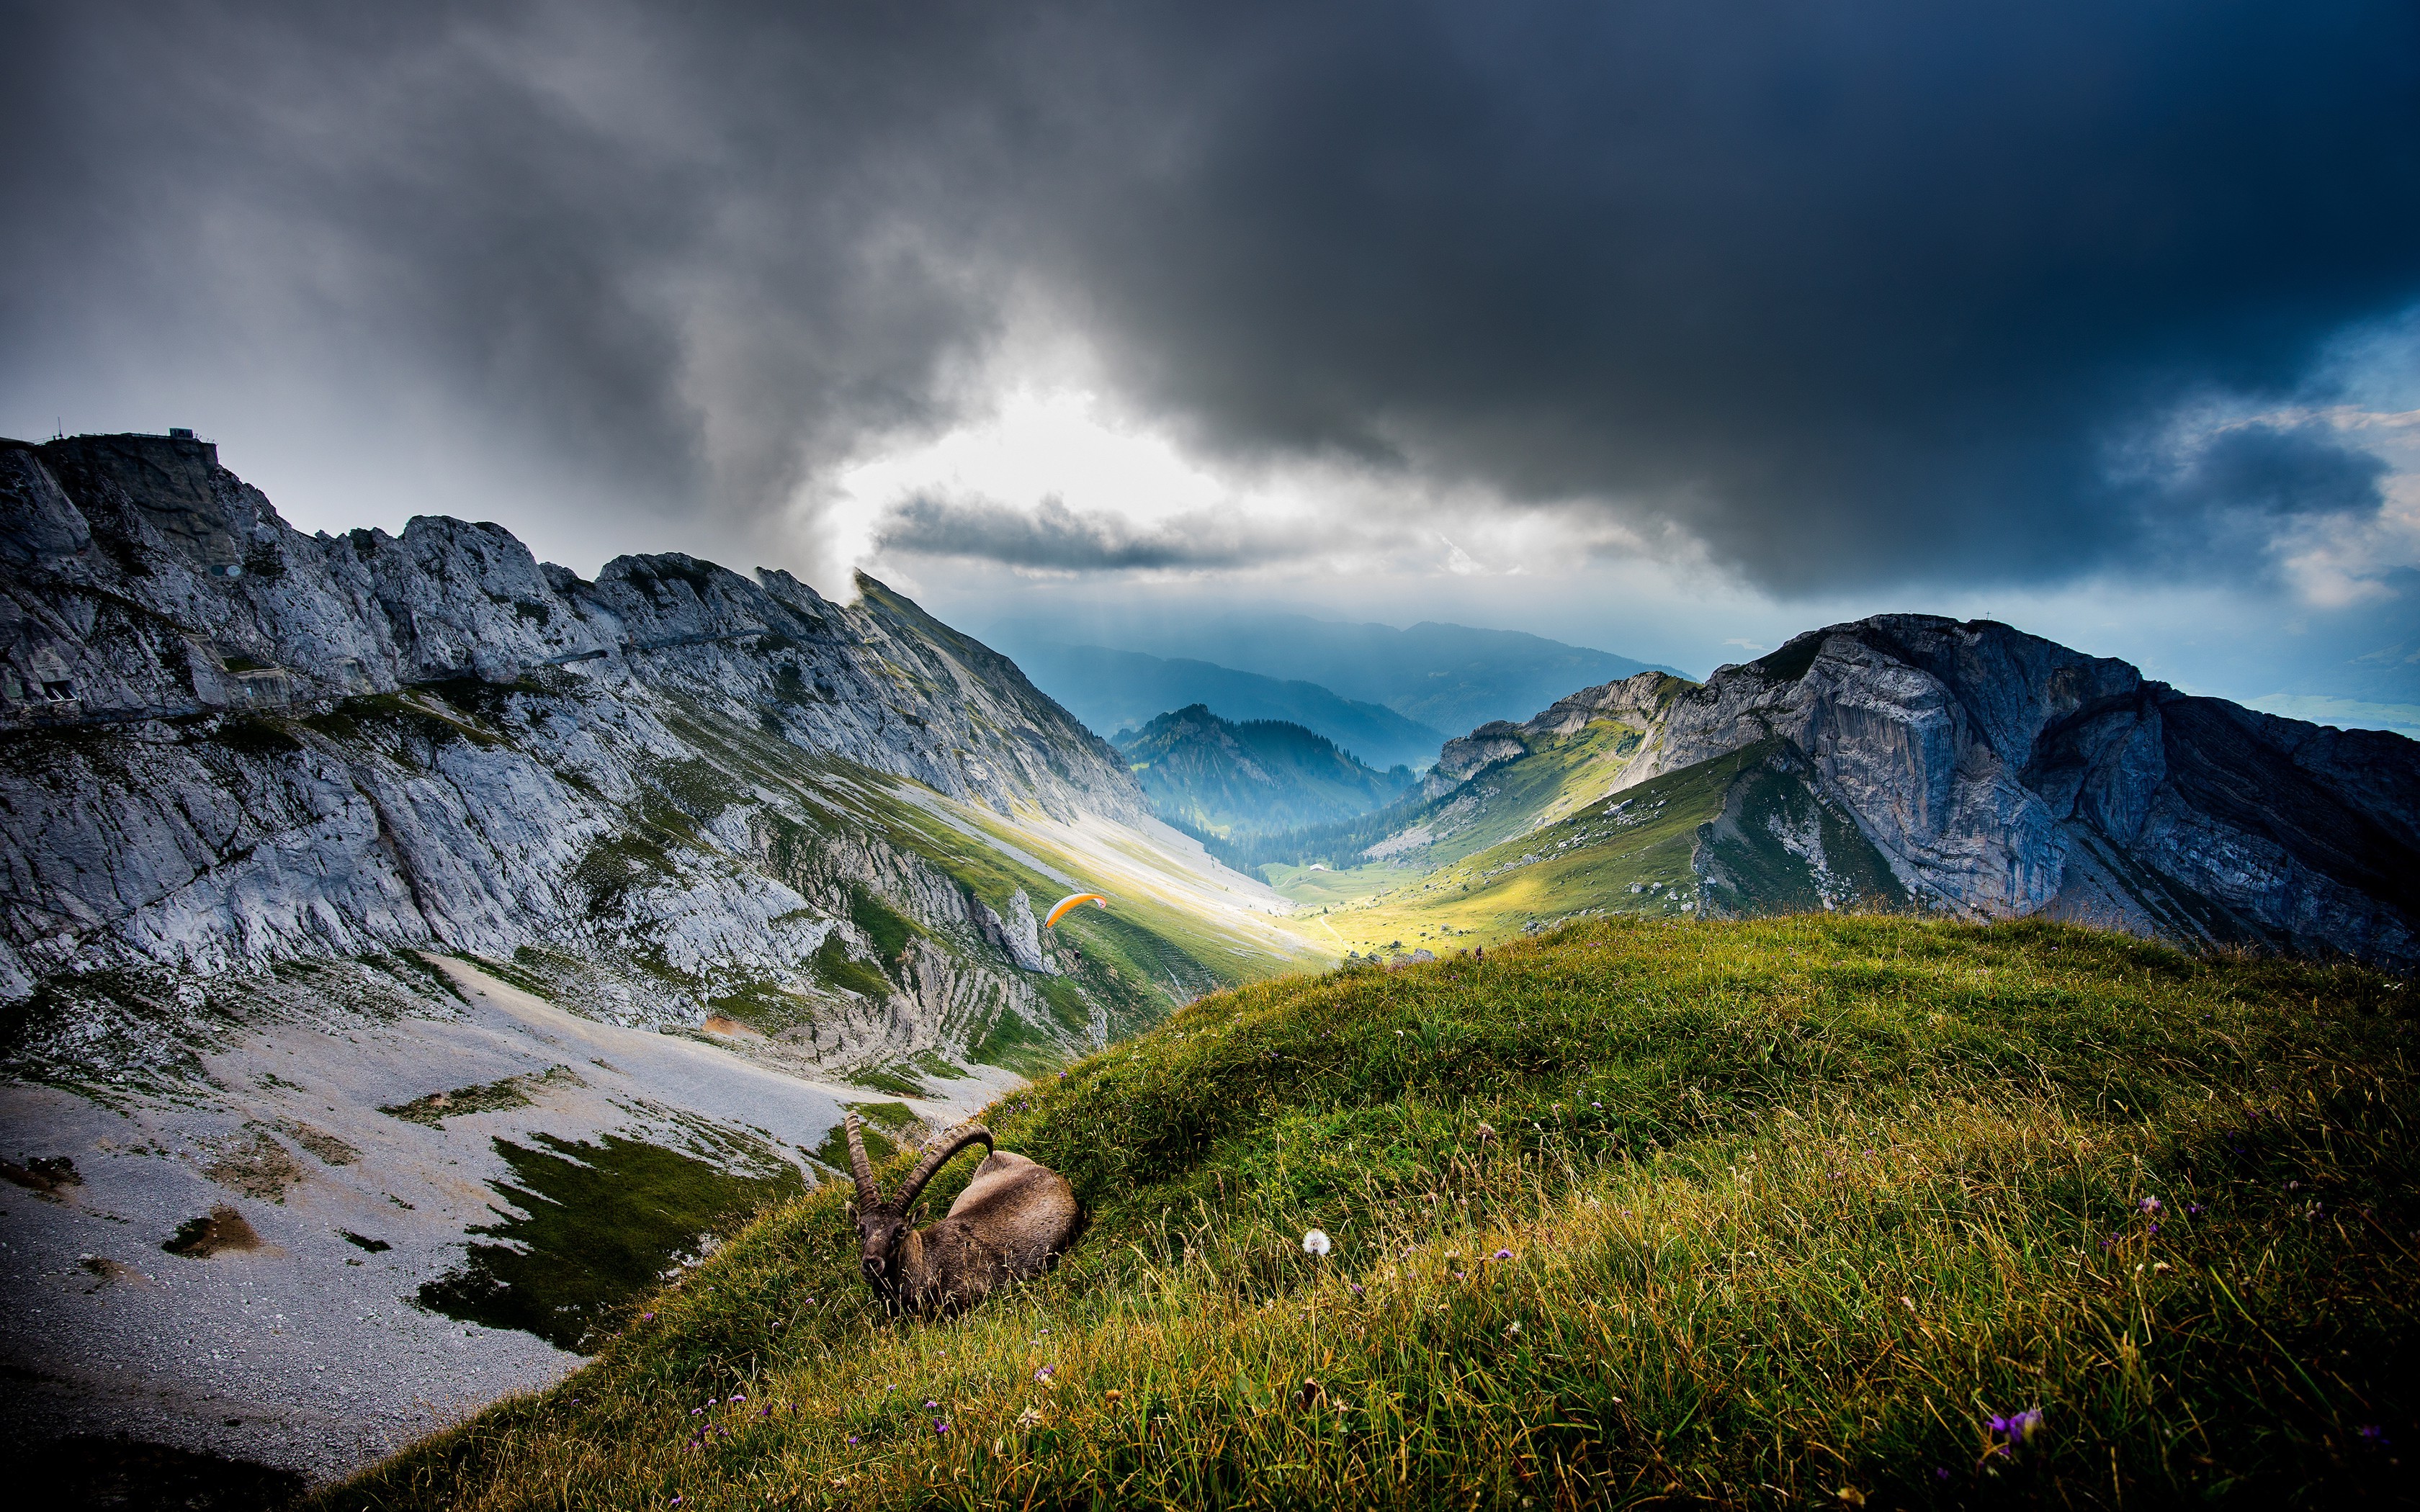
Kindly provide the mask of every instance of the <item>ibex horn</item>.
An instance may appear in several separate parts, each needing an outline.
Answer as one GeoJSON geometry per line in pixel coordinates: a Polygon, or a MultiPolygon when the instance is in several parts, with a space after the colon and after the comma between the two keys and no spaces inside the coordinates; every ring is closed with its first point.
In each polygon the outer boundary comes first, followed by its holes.
{"type": "Polygon", "coordinates": [[[863,1144],[861,1132],[861,1119],[851,1112],[845,1117],[845,1125],[852,1169],[860,1203],[869,1207],[878,1205],[881,1199],[863,1144]]]}
{"type": "Polygon", "coordinates": [[[924,1186],[948,1161],[970,1145],[980,1143],[989,1151],[995,1148],[992,1134],[982,1125],[969,1125],[954,1134],[946,1135],[928,1146],[923,1158],[903,1185],[898,1202],[903,1211],[911,1208],[924,1186]]]}

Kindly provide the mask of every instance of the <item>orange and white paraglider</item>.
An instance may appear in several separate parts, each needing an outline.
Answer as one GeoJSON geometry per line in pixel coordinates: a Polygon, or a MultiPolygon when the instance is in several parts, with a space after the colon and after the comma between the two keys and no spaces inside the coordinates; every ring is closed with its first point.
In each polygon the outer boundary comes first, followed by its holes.
{"type": "Polygon", "coordinates": [[[1045,927],[1055,927],[1067,914],[1089,901],[1106,911],[1109,901],[1101,894],[1090,892],[1078,892],[1063,898],[1049,909],[1044,920],[1045,927]]]}

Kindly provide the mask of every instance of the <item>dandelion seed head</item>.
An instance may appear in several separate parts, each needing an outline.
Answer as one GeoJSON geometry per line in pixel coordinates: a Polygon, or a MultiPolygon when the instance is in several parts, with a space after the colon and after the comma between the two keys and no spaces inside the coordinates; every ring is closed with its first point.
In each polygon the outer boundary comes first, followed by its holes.
{"type": "Polygon", "coordinates": [[[1307,1254],[1316,1257],[1323,1257],[1331,1252],[1331,1242],[1329,1237],[1321,1229],[1313,1228],[1306,1232],[1302,1240],[1302,1248],[1307,1254]]]}

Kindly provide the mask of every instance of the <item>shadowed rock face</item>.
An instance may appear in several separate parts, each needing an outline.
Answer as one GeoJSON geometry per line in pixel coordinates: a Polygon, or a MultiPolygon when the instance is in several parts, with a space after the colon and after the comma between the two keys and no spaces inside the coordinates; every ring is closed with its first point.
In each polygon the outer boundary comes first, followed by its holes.
{"type": "Polygon", "coordinates": [[[2090,656],[1997,624],[1898,614],[1812,631],[1754,663],[1726,668],[1668,704],[1620,784],[1624,788],[1772,737],[1785,740],[1811,763],[1820,791],[1850,812],[1910,890],[1933,904],[1979,919],[2041,914],[2188,940],[2252,939],[2412,969],[2420,956],[2420,744],[2385,733],[2340,731],[2255,713],[2222,701],[2186,696],[2115,659],[2090,656]]]}
{"type": "MultiPolygon", "coordinates": [[[[0,999],[24,997],[44,977],[132,965],[218,970],[419,945],[507,956],[525,944],[634,952],[632,1022],[701,1018],[678,979],[735,968],[807,982],[814,951],[836,930],[860,960],[876,952],[849,917],[844,878],[875,887],[926,929],[888,969],[922,1008],[841,1037],[911,1042],[1000,995],[1041,1012],[1017,973],[1050,970],[1028,918],[1006,921],[929,863],[830,811],[809,779],[862,795],[899,777],[971,805],[1144,823],[1148,812],[1122,761],[1000,657],[867,578],[857,604],[835,604],[782,571],[742,576],[677,553],[616,559],[593,582],[543,563],[500,526],[419,517],[400,533],[302,534],[196,440],[132,436],[0,444],[0,999]]],[[[860,998],[827,994],[835,1011],[872,1011],[860,998]]]]}

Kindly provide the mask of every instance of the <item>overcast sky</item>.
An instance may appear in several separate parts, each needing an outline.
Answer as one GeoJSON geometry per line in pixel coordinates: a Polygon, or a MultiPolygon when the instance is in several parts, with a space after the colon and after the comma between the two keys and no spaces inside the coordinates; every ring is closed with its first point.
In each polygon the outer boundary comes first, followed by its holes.
{"type": "Polygon", "coordinates": [[[579,570],[645,548],[792,567],[835,594],[862,564],[974,629],[1054,611],[1096,639],[1132,619],[1270,606],[1334,617],[1520,627],[1702,672],[1817,624],[1889,608],[1993,615],[2203,689],[2342,722],[2420,726],[2420,8],[2398,4],[1849,3],[1120,4],[1,4],[1,432],[199,428],[298,525],[333,530],[440,512],[497,520],[579,570]]]}

